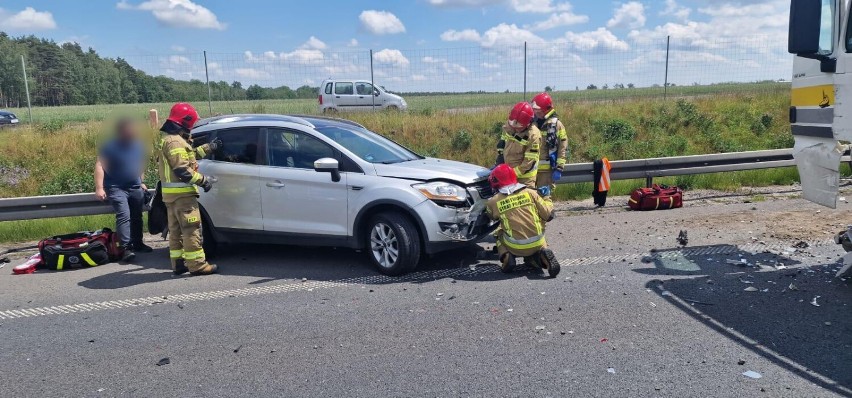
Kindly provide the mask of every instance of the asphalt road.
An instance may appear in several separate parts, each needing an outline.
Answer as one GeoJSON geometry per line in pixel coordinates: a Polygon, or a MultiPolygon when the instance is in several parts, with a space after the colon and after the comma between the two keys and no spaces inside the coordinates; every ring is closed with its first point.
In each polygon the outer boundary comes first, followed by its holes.
{"type": "Polygon", "coordinates": [[[507,276],[499,272],[491,255],[471,249],[455,251],[424,261],[419,272],[403,278],[387,278],[371,270],[361,254],[348,250],[263,246],[229,248],[218,260],[224,274],[204,277],[171,278],[165,249],[139,258],[139,265],[112,264],[92,269],[13,277],[8,266],[0,272],[0,354],[2,395],[26,397],[106,396],[179,397],[287,396],[668,397],[820,397],[852,395],[852,288],[850,282],[832,278],[841,249],[827,241],[847,221],[852,204],[830,211],[793,198],[741,204],[743,198],[722,203],[711,200],[688,201],[684,209],[637,214],[612,206],[602,210],[586,210],[583,204],[561,204],[560,217],[548,226],[549,241],[564,264],[558,279],[545,279],[541,273],[525,268],[507,276]],[[683,249],[674,241],[680,229],[689,230],[690,243],[683,249]],[[750,370],[761,378],[744,376],[750,370]]]}

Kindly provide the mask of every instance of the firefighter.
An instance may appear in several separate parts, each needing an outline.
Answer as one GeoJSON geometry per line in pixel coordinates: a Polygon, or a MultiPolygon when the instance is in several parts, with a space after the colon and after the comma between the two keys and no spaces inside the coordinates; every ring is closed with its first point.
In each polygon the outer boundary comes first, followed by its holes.
{"type": "Polygon", "coordinates": [[[533,98],[532,105],[536,118],[536,124],[542,135],[540,156],[536,181],[536,187],[544,198],[549,200],[552,193],[555,188],[555,181],[561,179],[563,168],[567,162],[568,144],[567,133],[553,106],[552,99],[548,93],[540,93],[533,98]]]}
{"type": "Polygon", "coordinates": [[[201,215],[197,199],[199,195],[197,187],[201,187],[206,193],[212,188],[213,180],[198,172],[197,158],[202,158],[216,150],[222,144],[218,140],[193,149],[190,131],[199,118],[195,109],[189,103],[177,103],[172,107],[168,118],[161,128],[162,135],[158,145],[158,164],[163,200],[167,208],[169,235],[169,244],[171,265],[174,275],[181,275],[188,272],[194,275],[204,275],[216,273],[219,267],[207,262],[202,246],[201,215]]]}
{"type": "Polygon", "coordinates": [[[512,271],[516,264],[516,257],[525,257],[525,263],[546,269],[550,277],[556,277],[560,270],[560,266],[553,252],[547,248],[545,236],[545,223],[553,218],[553,210],[552,203],[543,199],[537,191],[519,182],[514,170],[506,164],[496,166],[489,178],[490,184],[498,193],[489,200],[486,207],[487,213],[491,219],[500,221],[500,231],[497,237],[497,249],[501,265],[501,271],[508,273],[512,271]]]}
{"type": "Polygon", "coordinates": [[[539,129],[533,124],[534,112],[530,104],[526,102],[520,102],[514,106],[509,115],[508,121],[503,127],[501,139],[498,143],[498,150],[497,165],[506,164],[514,169],[520,183],[535,189],[537,171],[539,160],[539,150],[541,143],[541,135],[539,129]]]}

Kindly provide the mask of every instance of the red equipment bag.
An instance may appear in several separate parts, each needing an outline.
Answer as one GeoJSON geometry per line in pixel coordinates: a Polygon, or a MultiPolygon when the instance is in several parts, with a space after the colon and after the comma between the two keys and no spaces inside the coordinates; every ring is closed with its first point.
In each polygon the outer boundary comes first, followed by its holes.
{"type": "Polygon", "coordinates": [[[650,188],[639,188],[633,191],[627,205],[633,210],[639,210],[643,211],[679,208],[683,206],[683,191],[677,187],[662,186],[655,184],[650,188]]]}
{"type": "Polygon", "coordinates": [[[38,268],[61,270],[72,268],[91,267],[105,264],[116,260],[121,257],[123,249],[119,247],[115,240],[117,236],[109,229],[105,228],[99,231],[91,232],[82,232],[51,237],[40,241],[38,246],[41,259],[41,263],[38,268]]]}

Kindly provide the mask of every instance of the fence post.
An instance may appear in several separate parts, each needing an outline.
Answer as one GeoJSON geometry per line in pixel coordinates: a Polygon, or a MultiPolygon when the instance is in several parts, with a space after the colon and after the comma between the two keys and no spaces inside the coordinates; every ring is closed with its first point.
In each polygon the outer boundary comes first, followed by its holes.
{"type": "Polygon", "coordinates": [[[27,75],[26,70],[26,65],[25,60],[23,55],[21,55],[21,60],[23,75],[25,86],[26,96],[28,109],[28,113],[30,124],[34,123],[33,122],[31,107],[30,93],[29,92],[27,75]]]}
{"type": "MultiPolygon", "coordinates": [[[[370,49],[370,67],[371,85],[374,91],[375,89],[376,91],[374,81],[373,58],[373,51],[374,50],[370,49]]],[[[372,99],[372,110],[374,111],[376,110],[375,103],[375,91],[371,93],[372,99]]]]}
{"type": "Polygon", "coordinates": [[[670,42],[670,36],[667,36],[666,58],[665,67],[664,90],[664,101],[667,97],[668,80],[669,64],[670,42]]]}
{"type": "Polygon", "coordinates": [[[523,101],[527,101],[527,43],[525,40],[524,45],[524,66],[523,87],[523,101]]]}
{"type": "Polygon", "coordinates": [[[207,89],[208,93],[208,104],[209,116],[213,116],[212,109],[212,102],[211,95],[212,97],[210,85],[208,68],[207,55],[206,50],[203,51],[204,59],[205,73],[207,89]]]}

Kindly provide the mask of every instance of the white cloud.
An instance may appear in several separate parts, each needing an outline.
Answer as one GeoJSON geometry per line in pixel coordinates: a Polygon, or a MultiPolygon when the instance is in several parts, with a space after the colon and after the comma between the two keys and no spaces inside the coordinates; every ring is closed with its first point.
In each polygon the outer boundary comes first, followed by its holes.
{"type": "Polygon", "coordinates": [[[310,37],[307,42],[304,43],[300,48],[310,49],[323,50],[327,48],[327,46],[325,43],[313,36],[310,36],[310,37]]]}
{"type": "Polygon", "coordinates": [[[285,53],[280,53],[278,56],[279,60],[293,62],[299,64],[315,64],[323,62],[325,58],[323,51],[316,49],[304,48],[300,48],[291,52],[285,53]]]}
{"type": "Polygon", "coordinates": [[[665,16],[671,16],[679,20],[683,21],[688,20],[692,10],[690,8],[679,5],[676,0],[666,0],[666,8],[660,12],[660,15],[665,16]]]}
{"type": "Polygon", "coordinates": [[[476,7],[487,6],[497,4],[504,2],[504,0],[427,0],[432,5],[442,7],[476,7]]]}
{"type": "Polygon", "coordinates": [[[523,13],[547,13],[561,11],[570,11],[571,7],[570,3],[562,3],[554,4],[552,0],[511,0],[510,5],[516,12],[523,13]]]}
{"type": "Polygon", "coordinates": [[[635,29],[643,27],[646,22],[646,18],[644,14],[645,10],[644,5],[637,1],[630,1],[632,2],[625,3],[615,10],[613,17],[606,23],[609,28],[628,28],[635,29]]]}
{"type": "Polygon", "coordinates": [[[544,43],[546,41],[528,30],[521,28],[514,24],[502,23],[487,30],[481,34],[475,30],[471,29],[466,29],[462,31],[448,30],[441,35],[441,39],[445,41],[467,41],[479,43],[484,48],[506,47],[522,45],[525,43],[532,44],[544,43]]]}
{"type": "Polygon", "coordinates": [[[188,57],[176,55],[172,55],[167,58],[167,60],[168,64],[173,66],[178,65],[190,65],[191,61],[188,57]]]}
{"type": "Polygon", "coordinates": [[[403,33],[406,31],[405,27],[401,21],[393,14],[387,11],[367,10],[361,13],[359,17],[363,28],[370,33],[377,35],[394,34],[403,33]]]}
{"type": "Polygon", "coordinates": [[[358,47],[359,45],[358,39],[352,38],[347,45],[349,47],[358,47]]]}
{"type": "Polygon", "coordinates": [[[589,17],[585,15],[579,15],[569,11],[552,14],[548,19],[537,22],[531,25],[525,26],[529,29],[538,31],[551,29],[562,26],[566,26],[585,23],[589,21],[589,17]]]}
{"type": "Polygon", "coordinates": [[[185,52],[186,50],[186,48],[182,46],[178,45],[172,45],[171,48],[172,51],[179,52],[185,52]]]}
{"type": "Polygon", "coordinates": [[[414,81],[423,81],[427,80],[426,76],[421,74],[415,74],[411,76],[411,79],[414,81]]]}
{"type": "Polygon", "coordinates": [[[442,63],[447,61],[445,59],[435,58],[430,56],[426,56],[422,58],[422,61],[425,63],[429,63],[431,64],[436,63],[442,63]]]}
{"type": "Polygon", "coordinates": [[[184,27],[189,28],[222,30],[226,29],[227,24],[220,22],[215,14],[210,10],[190,0],[151,0],[145,1],[137,5],[130,4],[126,0],[122,0],[115,6],[120,10],[129,10],[150,11],[158,22],[164,25],[179,28],[184,27]]]}
{"type": "Polygon", "coordinates": [[[447,74],[456,75],[465,75],[469,74],[469,70],[465,67],[461,65],[455,63],[443,62],[442,66],[444,70],[447,74]]]}
{"type": "Polygon", "coordinates": [[[373,56],[375,61],[380,64],[387,64],[404,67],[408,66],[410,62],[399,50],[395,49],[386,49],[388,48],[376,52],[373,56]]]}
{"type": "Polygon", "coordinates": [[[258,80],[259,79],[266,79],[272,76],[266,71],[253,68],[236,68],[234,71],[238,76],[242,78],[258,80]]]}
{"type": "Polygon", "coordinates": [[[483,62],[482,65],[483,68],[490,69],[496,69],[500,68],[500,65],[496,63],[493,63],[483,62]]]}
{"type": "Polygon", "coordinates": [[[612,51],[625,51],[629,50],[629,45],[625,42],[619,39],[611,32],[605,28],[601,27],[594,31],[583,32],[579,33],[569,32],[565,34],[564,39],[558,39],[556,43],[564,43],[579,51],[589,52],[612,51]]]}
{"type": "Polygon", "coordinates": [[[506,46],[521,45],[526,42],[532,44],[541,43],[545,41],[533,33],[527,30],[518,27],[514,24],[508,24],[503,23],[491,28],[482,34],[480,44],[484,47],[489,48],[497,46],[506,46]]]}
{"type": "Polygon", "coordinates": [[[11,13],[0,8],[0,30],[17,31],[25,31],[29,32],[56,29],[57,25],[51,12],[38,11],[31,7],[27,7],[16,13],[11,13]]]}
{"type": "Polygon", "coordinates": [[[476,30],[472,29],[465,29],[461,31],[457,31],[452,29],[442,33],[440,37],[441,40],[450,42],[455,41],[471,41],[475,42],[480,40],[480,35],[476,30]]]}

